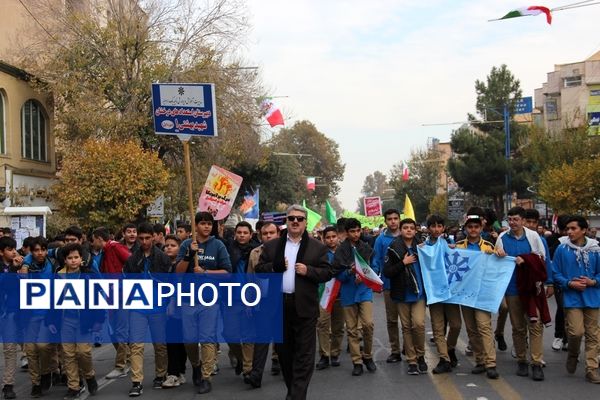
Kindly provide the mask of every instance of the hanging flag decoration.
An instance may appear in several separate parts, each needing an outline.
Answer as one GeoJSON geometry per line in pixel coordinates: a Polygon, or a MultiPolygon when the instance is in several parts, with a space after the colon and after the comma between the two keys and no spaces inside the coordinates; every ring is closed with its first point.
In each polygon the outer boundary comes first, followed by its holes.
{"type": "Polygon", "coordinates": [[[409,172],[408,165],[403,160],[402,169],[402,180],[404,181],[408,181],[409,179],[409,172]]]}
{"type": "Polygon", "coordinates": [[[249,193],[245,193],[244,200],[240,207],[240,211],[245,219],[259,219],[259,188],[253,194],[249,193]]]}
{"type": "Polygon", "coordinates": [[[307,177],[307,190],[311,191],[315,190],[316,186],[316,181],[315,177],[307,177]]]}
{"type": "Polygon", "coordinates": [[[511,11],[499,19],[491,20],[492,21],[502,20],[507,19],[526,16],[536,16],[541,14],[545,14],[547,23],[551,25],[552,19],[552,12],[549,8],[542,6],[530,6],[516,9],[511,11]]]}
{"type": "Polygon", "coordinates": [[[270,98],[266,98],[261,104],[261,109],[270,126],[273,127],[280,125],[284,126],[284,119],[280,109],[274,104],[270,98]]]}

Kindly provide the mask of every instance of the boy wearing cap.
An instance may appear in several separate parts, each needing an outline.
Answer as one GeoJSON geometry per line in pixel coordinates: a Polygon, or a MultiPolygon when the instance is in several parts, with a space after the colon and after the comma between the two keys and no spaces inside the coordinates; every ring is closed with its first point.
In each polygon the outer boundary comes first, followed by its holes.
{"type": "MultiPolygon", "coordinates": [[[[486,372],[488,378],[493,379],[498,379],[499,375],[496,369],[496,355],[492,327],[491,316],[491,312],[465,306],[461,306],[462,314],[466,326],[469,339],[476,361],[476,366],[471,370],[472,374],[480,374],[486,372]]],[[[494,252],[494,245],[491,243],[481,238],[482,227],[483,227],[482,217],[474,212],[474,209],[470,209],[465,223],[465,227],[467,238],[456,243],[456,248],[478,251],[482,251],[490,254],[494,252]]]]}

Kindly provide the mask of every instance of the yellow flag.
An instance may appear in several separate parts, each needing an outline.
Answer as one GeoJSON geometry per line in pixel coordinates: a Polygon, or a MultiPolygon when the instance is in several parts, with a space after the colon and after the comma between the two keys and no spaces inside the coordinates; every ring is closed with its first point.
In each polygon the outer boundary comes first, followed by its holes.
{"type": "Polygon", "coordinates": [[[405,218],[410,218],[416,221],[414,210],[410,199],[406,194],[403,212],[405,218]]]}

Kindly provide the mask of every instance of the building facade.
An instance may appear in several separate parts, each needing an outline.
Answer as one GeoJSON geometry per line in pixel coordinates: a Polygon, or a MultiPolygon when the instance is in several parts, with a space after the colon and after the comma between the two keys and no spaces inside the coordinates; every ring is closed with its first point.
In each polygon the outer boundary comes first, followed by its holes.
{"type": "Polygon", "coordinates": [[[535,90],[535,107],[537,111],[534,115],[537,124],[551,132],[574,127],[587,126],[591,135],[600,135],[600,51],[583,61],[572,63],[556,65],[554,71],[548,73],[547,80],[541,87],[535,90]]]}

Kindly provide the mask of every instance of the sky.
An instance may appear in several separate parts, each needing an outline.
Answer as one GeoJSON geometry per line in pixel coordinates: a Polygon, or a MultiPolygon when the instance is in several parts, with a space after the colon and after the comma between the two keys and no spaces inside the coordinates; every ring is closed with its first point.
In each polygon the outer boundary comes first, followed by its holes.
{"type": "MultiPolygon", "coordinates": [[[[465,121],[468,112],[474,113],[475,97],[474,83],[476,79],[485,80],[492,67],[505,63],[520,81],[524,96],[533,96],[535,88],[540,87],[556,64],[582,61],[600,49],[597,25],[600,18],[600,5],[556,12],[552,24],[548,25],[543,15],[492,22],[487,20],[501,17],[513,9],[532,5],[521,0],[444,1],[432,0],[372,0],[368,1],[306,0],[248,0],[249,20],[252,27],[245,47],[248,63],[259,66],[267,90],[274,96],[288,96],[274,99],[285,114],[287,127],[299,120],[310,120],[323,133],[337,142],[342,160],[346,167],[338,198],[346,209],[355,209],[365,177],[377,170],[388,174],[393,165],[409,158],[411,150],[425,147],[430,136],[447,142],[457,125],[421,126],[425,124],[465,121]]],[[[542,1],[537,4],[552,8],[576,2],[576,0],[542,1]]]]}

